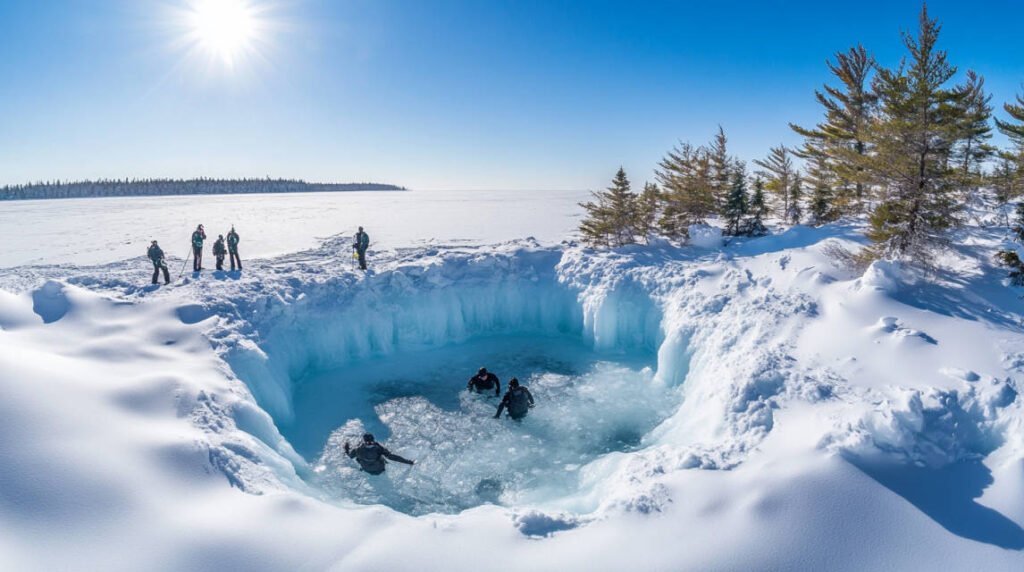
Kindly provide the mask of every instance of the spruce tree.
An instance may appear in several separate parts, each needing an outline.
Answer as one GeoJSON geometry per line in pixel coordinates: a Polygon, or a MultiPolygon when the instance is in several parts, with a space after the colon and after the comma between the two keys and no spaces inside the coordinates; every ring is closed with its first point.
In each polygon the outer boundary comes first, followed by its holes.
{"type": "Polygon", "coordinates": [[[755,236],[765,235],[767,231],[763,221],[768,211],[765,194],[765,187],[763,181],[760,177],[756,177],[753,184],[753,192],[749,201],[748,210],[749,217],[746,224],[746,233],[755,236]]]}
{"type": "Polygon", "coordinates": [[[825,108],[825,120],[811,130],[790,123],[792,129],[806,138],[809,145],[823,154],[838,186],[836,208],[843,212],[861,211],[867,194],[868,181],[863,162],[870,152],[870,145],[868,132],[877,103],[877,97],[869,86],[869,79],[872,71],[876,66],[874,60],[861,45],[835,55],[835,62],[827,61],[827,66],[840,83],[839,87],[824,85],[824,91],[815,91],[816,99],[825,108]]]}
{"type": "Polygon", "coordinates": [[[655,174],[662,190],[662,212],[658,223],[661,230],[668,238],[683,239],[688,238],[688,225],[706,222],[707,217],[715,213],[715,200],[712,182],[712,161],[707,150],[702,147],[694,147],[688,143],[682,143],[669,152],[661,162],[655,174]]]}
{"type": "Polygon", "coordinates": [[[794,175],[791,182],[788,194],[788,208],[786,221],[790,224],[797,225],[801,223],[803,216],[802,201],[803,203],[803,187],[802,178],[798,170],[794,175]]]}
{"type": "Polygon", "coordinates": [[[768,157],[763,160],[754,160],[756,164],[764,169],[758,173],[766,179],[765,188],[776,195],[780,200],[780,218],[784,221],[788,221],[790,212],[790,195],[794,174],[793,164],[788,148],[783,145],[770,148],[768,157]]]}
{"type": "Polygon", "coordinates": [[[879,69],[872,84],[880,102],[879,119],[871,125],[869,138],[876,151],[866,163],[873,179],[879,185],[882,199],[871,215],[868,236],[873,244],[866,254],[869,258],[910,256],[921,260],[928,249],[944,242],[946,231],[958,222],[959,199],[951,159],[952,150],[964,131],[962,109],[957,104],[958,92],[944,87],[957,71],[947,60],[946,52],[937,49],[940,25],[928,17],[927,8],[923,6],[917,38],[904,33],[904,43],[910,53],[909,63],[894,69],[879,69]]]}
{"type": "Polygon", "coordinates": [[[637,207],[635,210],[636,219],[634,225],[638,235],[644,239],[646,243],[650,243],[650,238],[658,232],[658,220],[661,201],[661,193],[657,185],[653,183],[645,183],[643,191],[637,199],[637,207]]]}
{"type": "Polygon", "coordinates": [[[748,195],[746,185],[746,173],[742,164],[737,164],[733,174],[730,189],[723,211],[723,217],[725,221],[725,235],[735,236],[745,232],[745,220],[748,213],[748,195]]]}
{"type": "Polygon", "coordinates": [[[954,150],[954,160],[958,166],[958,175],[963,191],[972,191],[981,185],[984,178],[981,169],[984,163],[994,154],[995,148],[988,143],[992,136],[990,121],[992,116],[991,95],[986,94],[984,88],[984,78],[978,75],[972,70],[967,70],[967,82],[958,88],[956,104],[962,117],[960,124],[961,129],[960,140],[954,150]]]}
{"type": "Polygon", "coordinates": [[[630,185],[624,169],[620,167],[613,180],[612,185],[605,190],[592,193],[595,202],[579,203],[586,210],[586,215],[580,226],[584,241],[594,246],[620,246],[635,242],[636,196],[630,191],[630,185]]]}
{"type": "Polygon", "coordinates": [[[818,182],[813,186],[812,193],[809,203],[811,221],[815,226],[819,226],[835,220],[834,211],[832,204],[833,199],[831,190],[824,183],[818,182]]]}
{"type": "Polygon", "coordinates": [[[719,125],[719,129],[708,151],[711,164],[711,184],[717,212],[722,212],[731,192],[732,184],[733,159],[729,156],[727,146],[728,141],[723,128],[719,125]]]}

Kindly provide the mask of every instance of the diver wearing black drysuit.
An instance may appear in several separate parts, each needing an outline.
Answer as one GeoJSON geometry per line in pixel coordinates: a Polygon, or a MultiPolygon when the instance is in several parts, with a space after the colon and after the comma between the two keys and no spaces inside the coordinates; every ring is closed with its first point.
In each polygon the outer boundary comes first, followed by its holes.
{"type": "Polygon", "coordinates": [[[347,441],[344,445],[345,454],[357,461],[362,470],[373,475],[379,475],[384,472],[387,464],[385,458],[393,461],[410,465],[414,465],[414,461],[406,459],[392,453],[386,448],[375,440],[373,434],[367,433],[363,435],[363,442],[353,449],[352,449],[347,441]]]}
{"type": "Polygon", "coordinates": [[[494,418],[500,418],[502,411],[507,409],[509,417],[515,420],[520,420],[526,416],[529,409],[534,406],[534,400],[531,393],[525,386],[521,386],[517,378],[512,378],[509,382],[509,388],[498,407],[497,411],[494,418]]]}
{"type": "Polygon", "coordinates": [[[501,387],[499,378],[493,373],[482,367],[475,376],[470,379],[467,385],[467,390],[481,393],[494,389],[496,397],[501,394],[501,387]]]}

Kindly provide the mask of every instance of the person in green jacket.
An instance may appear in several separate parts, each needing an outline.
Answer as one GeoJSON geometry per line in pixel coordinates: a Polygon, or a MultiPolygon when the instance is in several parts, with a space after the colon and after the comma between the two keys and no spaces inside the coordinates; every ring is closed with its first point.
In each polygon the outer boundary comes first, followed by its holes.
{"type": "Polygon", "coordinates": [[[194,267],[194,271],[198,272],[202,270],[202,249],[206,236],[204,228],[201,223],[192,234],[191,241],[193,251],[194,267]]]}
{"type": "Polygon", "coordinates": [[[238,246],[240,238],[233,225],[227,236],[227,245],[230,258],[230,265],[231,271],[235,271],[236,260],[237,262],[237,269],[241,272],[242,266],[238,251],[238,246]]]}
{"type": "Polygon", "coordinates": [[[353,248],[354,248],[358,256],[358,260],[360,269],[367,270],[366,254],[369,244],[369,239],[368,235],[361,226],[360,226],[354,238],[353,248]]]}
{"type": "Polygon", "coordinates": [[[224,258],[227,252],[223,235],[219,235],[213,246],[213,251],[216,261],[216,270],[221,271],[223,270],[223,264],[224,258]]]}
{"type": "Polygon", "coordinates": [[[152,262],[154,267],[154,271],[152,277],[152,284],[158,284],[158,277],[162,269],[165,284],[170,284],[169,271],[165,261],[165,256],[163,251],[158,245],[157,241],[153,240],[146,254],[152,262]]]}

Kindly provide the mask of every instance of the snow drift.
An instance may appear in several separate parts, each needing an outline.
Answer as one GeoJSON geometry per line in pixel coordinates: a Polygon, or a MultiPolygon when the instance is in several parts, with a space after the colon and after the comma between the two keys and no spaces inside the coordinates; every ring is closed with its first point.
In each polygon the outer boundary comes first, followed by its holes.
{"type": "MultiPolygon", "coordinates": [[[[427,560],[458,569],[487,567],[498,550],[520,566],[622,569],[642,550],[651,568],[709,568],[1018,567],[1024,547],[1024,424],[1019,388],[1024,359],[1018,304],[984,256],[954,251],[950,275],[924,279],[897,265],[876,265],[861,277],[834,265],[823,252],[830,240],[856,247],[856,228],[833,226],[690,251],[659,245],[606,252],[520,241],[495,246],[415,248],[377,256],[374,274],[346,272],[338,246],[252,263],[242,277],[213,272],[171,289],[138,288],[131,267],[25,269],[0,282],[0,387],[6,465],[0,469],[4,525],[75,526],[85,530],[72,552],[105,567],[418,568],[427,560]],[[470,373],[426,376],[421,394],[403,384],[356,417],[324,432],[324,450],[300,455],[286,435],[304,420],[308,389],[335,374],[375,387],[405,366],[418,371],[495,348],[540,355],[529,383],[548,396],[521,428],[482,425],[492,405],[468,396],[441,403],[470,373]],[[376,506],[388,493],[362,482],[338,452],[339,443],[374,420],[387,426],[388,439],[423,455],[423,473],[395,471],[389,482],[418,497],[437,494],[448,510],[432,502],[395,506],[416,518],[376,506]],[[128,532],[163,551],[130,554],[119,561],[97,548],[128,532]],[[510,467],[525,479],[536,468],[561,470],[554,489],[490,477],[510,467]],[[553,435],[568,441],[557,459],[532,454],[553,435]],[[439,489],[429,480],[446,470],[465,481],[439,489]],[[625,396],[624,403],[601,404],[590,391],[625,396]],[[461,463],[459,449],[471,451],[481,463],[461,463]],[[393,551],[394,533],[408,541],[401,555],[393,551]],[[204,523],[196,531],[180,525],[194,519],[204,523]],[[144,530],[131,530],[140,520],[157,523],[144,530]],[[37,475],[76,475],[70,481],[37,475]]],[[[2,541],[13,563],[61,564],[71,540],[38,541],[21,532],[2,541]]],[[[996,244],[994,231],[967,229],[976,242],[996,244]]]]}

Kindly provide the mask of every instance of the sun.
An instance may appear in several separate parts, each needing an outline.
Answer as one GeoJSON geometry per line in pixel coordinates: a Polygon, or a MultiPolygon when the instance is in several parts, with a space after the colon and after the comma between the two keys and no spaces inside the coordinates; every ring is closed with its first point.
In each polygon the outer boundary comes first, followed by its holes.
{"type": "Polygon", "coordinates": [[[220,63],[229,68],[234,67],[239,60],[255,50],[262,27],[257,8],[248,0],[192,0],[186,15],[190,39],[196,49],[202,52],[211,59],[220,63]]]}

